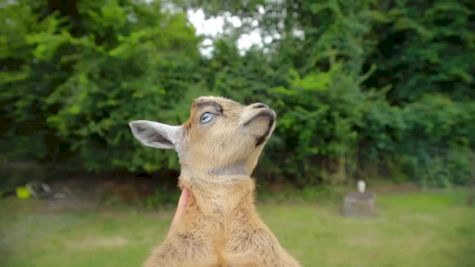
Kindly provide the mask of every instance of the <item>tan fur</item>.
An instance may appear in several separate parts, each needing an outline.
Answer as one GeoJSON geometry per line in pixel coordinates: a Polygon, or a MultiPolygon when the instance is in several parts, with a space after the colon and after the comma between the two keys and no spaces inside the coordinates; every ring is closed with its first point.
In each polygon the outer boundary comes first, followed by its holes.
{"type": "Polygon", "coordinates": [[[280,245],[276,238],[258,216],[254,203],[254,181],[250,176],[257,163],[258,159],[266,140],[271,134],[275,124],[275,113],[270,109],[256,105],[244,106],[231,100],[217,97],[200,97],[194,101],[189,119],[183,126],[181,141],[177,146],[181,167],[179,182],[180,187],[189,189],[190,195],[189,205],[182,219],[172,227],[163,243],[155,249],[145,264],[146,267],[166,266],[171,267],[207,267],[270,266],[275,267],[300,266],[280,245]],[[219,112],[222,107],[222,114],[208,125],[200,125],[200,116],[205,112],[219,112]],[[268,116],[255,116],[264,110],[273,114],[274,119],[268,116]],[[256,146],[257,139],[264,136],[264,142],[256,146]]]}

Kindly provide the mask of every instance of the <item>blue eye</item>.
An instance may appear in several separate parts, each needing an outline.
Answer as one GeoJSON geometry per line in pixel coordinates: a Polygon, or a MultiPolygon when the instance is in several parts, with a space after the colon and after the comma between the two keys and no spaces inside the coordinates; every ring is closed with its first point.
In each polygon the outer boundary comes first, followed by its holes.
{"type": "Polygon", "coordinates": [[[214,114],[209,112],[207,112],[203,114],[202,115],[200,118],[200,122],[204,124],[210,122],[214,118],[214,114]]]}

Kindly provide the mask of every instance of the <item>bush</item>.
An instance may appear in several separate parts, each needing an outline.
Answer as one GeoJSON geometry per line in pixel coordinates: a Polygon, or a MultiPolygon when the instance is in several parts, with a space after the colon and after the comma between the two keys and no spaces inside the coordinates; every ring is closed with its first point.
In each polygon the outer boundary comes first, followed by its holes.
{"type": "Polygon", "coordinates": [[[7,114],[2,119],[3,131],[2,151],[10,157],[29,158],[42,162],[51,161],[58,163],[80,164],[80,168],[94,171],[120,169],[155,171],[163,167],[177,168],[176,159],[168,153],[146,150],[137,145],[128,128],[128,121],[135,119],[161,120],[176,124],[180,119],[180,102],[190,89],[198,87],[187,80],[195,80],[190,74],[198,55],[198,40],[183,13],[171,14],[163,12],[158,2],[152,3],[129,1],[78,1],[73,7],[33,1],[19,1],[2,4],[2,17],[7,22],[2,35],[7,42],[4,53],[0,59],[4,70],[0,80],[1,87],[0,99],[2,114],[7,114]]]}

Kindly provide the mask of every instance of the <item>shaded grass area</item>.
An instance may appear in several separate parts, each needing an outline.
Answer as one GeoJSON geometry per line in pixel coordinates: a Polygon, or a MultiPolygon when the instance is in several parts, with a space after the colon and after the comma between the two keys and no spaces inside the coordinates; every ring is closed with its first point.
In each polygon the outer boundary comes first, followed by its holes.
{"type": "MultiPolygon", "coordinates": [[[[281,243],[305,266],[466,266],[475,266],[475,208],[465,205],[466,192],[458,190],[439,192],[424,192],[397,194],[384,193],[378,195],[379,216],[371,219],[354,219],[342,217],[339,213],[339,202],[326,198],[277,204],[267,201],[258,207],[264,220],[278,237],[281,243]]],[[[115,209],[107,211],[57,212],[46,212],[40,208],[41,203],[31,201],[21,202],[12,199],[0,201],[0,266],[29,267],[33,266],[110,267],[140,266],[152,247],[162,240],[168,228],[172,215],[171,211],[146,212],[137,212],[130,208],[115,209]]]]}

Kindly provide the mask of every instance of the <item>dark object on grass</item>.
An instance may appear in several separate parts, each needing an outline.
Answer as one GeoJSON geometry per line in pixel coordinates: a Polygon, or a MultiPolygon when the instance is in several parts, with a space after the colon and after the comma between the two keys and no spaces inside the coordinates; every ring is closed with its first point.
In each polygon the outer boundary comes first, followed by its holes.
{"type": "Polygon", "coordinates": [[[40,199],[42,199],[46,198],[50,196],[51,190],[48,184],[45,183],[40,181],[32,181],[28,183],[27,182],[26,186],[32,197],[40,199]]]}
{"type": "Polygon", "coordinates": [[[372,217],[376,215],[376,207],[374,194],[370,192],[365,191],[365,185],[364,181],[358,181],[358,191],[349,193],[345,196],[343,206],[343,215],[349,217],[372,217]]]}

